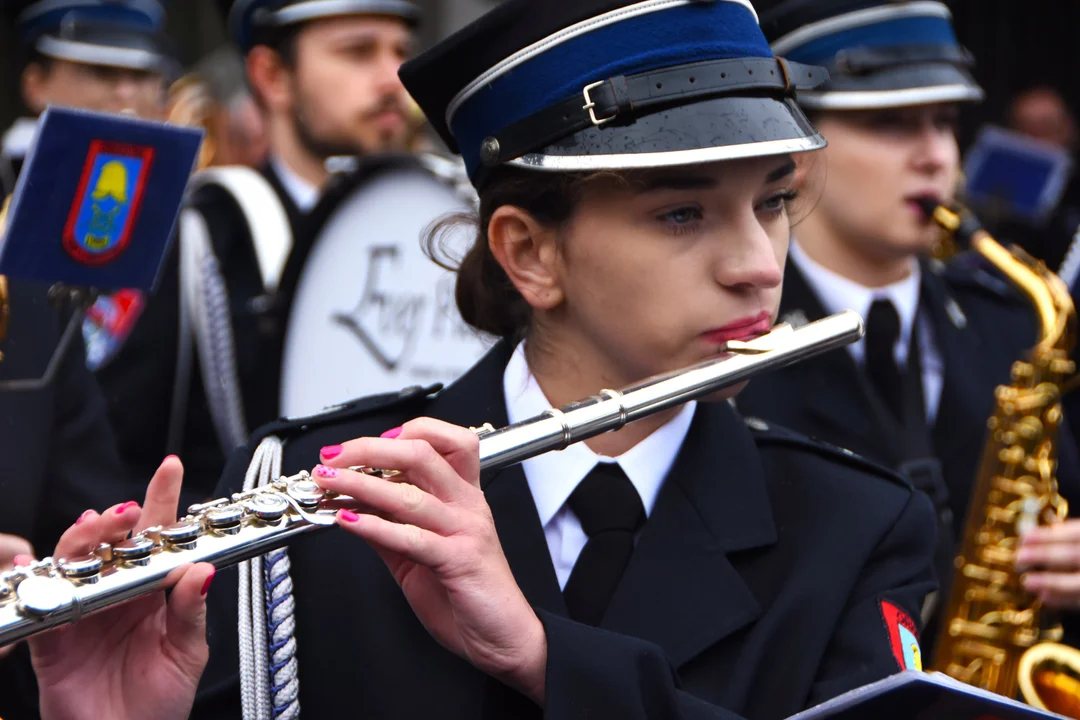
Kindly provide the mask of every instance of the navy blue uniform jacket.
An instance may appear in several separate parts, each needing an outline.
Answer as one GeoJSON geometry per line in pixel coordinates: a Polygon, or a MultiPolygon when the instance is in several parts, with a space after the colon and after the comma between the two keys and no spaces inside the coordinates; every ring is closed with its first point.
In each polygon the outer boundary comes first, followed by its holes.
{"type": "MultiPolygon", "coordinates": [[[[931,557],[936,540],[933,512],[927,499],[891,473],[841,451],[741,418],[727,403],[701,404],[600,629],[569,621],[533,500],[520,465],[485,473],[482,484],[514,576],[546,627],[548,642],[546,718],[704,718],[742,716],[756,720],[774,720],[900,670],[880,605],[887,600],[915,617],[924,597],[933,587],[931,557]]],[[[295,594],[302,713],[317,718],[539,718],[540,709],[439,646],[422,627],[379,557],[362,541],[337,529],[296,540],[290,551],[295,594]]],[[[512,348],[501,342],[457,383],[432,397],[421,391],[360,401],[331,414],[263,429],[287,438],[283,470],[292,473],[317,464],[320,447],[382,432],[423,414],[468,427],[507,422],[501,378],[512,348]]],[[[237,573],[220,572],[210,592],[211,657],[192,718],[235,718],[239,711],[237,640],[237,573]]],[[[231,464],[217,495],[240,489],[247,457],[231,464]]]]}

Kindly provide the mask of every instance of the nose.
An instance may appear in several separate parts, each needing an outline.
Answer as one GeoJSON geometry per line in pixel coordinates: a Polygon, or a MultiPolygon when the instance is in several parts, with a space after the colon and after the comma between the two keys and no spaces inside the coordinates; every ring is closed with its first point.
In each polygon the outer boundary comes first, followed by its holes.
{"type": "Polygon", "coordinates": [[[398,75],[398,71],[402,63],[400,56],[394,51],[381,53],[377,71],[378,90],[385,95],[393,95],[404,91],[404,87],[398,75]]]}
{"type": "Polygon", "coordinates": [[[782,262],[785,248],[779,248],[751,208],[744,221],[737,224],[716,244],[719,250],[715,263],[715,277],[718,284],[733,291],[744,292],[775,288],[781,284],[783,279],[782,262]]]}
{"type": "Polygon", "coordinates": [[[116,111],[120,111],[133,108],[139,93],[139,83],[131,76],[121,75],[114,80],[112,90],[112,94],[116,111]]]}
{"type": "Polygon", "coordinates": [[[929,124],[922,129],[913,157],[914,166],[921,174],[935,176],[955,166],[958,161],[958,146],[953,132],[949,129],[939,127],[929,124]]]}

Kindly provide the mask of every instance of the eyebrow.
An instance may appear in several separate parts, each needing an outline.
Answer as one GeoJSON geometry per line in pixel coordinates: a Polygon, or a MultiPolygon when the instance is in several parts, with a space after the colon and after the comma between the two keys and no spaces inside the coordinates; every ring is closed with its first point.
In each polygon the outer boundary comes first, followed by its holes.
{"type": "Polygon", "coordinates": [[[766,183],[769,184],[776,182],[789,176],[795,173],[797,167],[794,160],[788,160],[785,164],[770,172],[766,179],[766,183]]]}
{"type": "MultiPolygon", "coordinates": [[[[637,188],[637,194],[644,194],[652,192],[668,190],[682,191],[693,190],[704,190],[713,188],[718,184],[718,180],[713,174],[663,173],[648,173],[640,179],[637,188]]],[[[771,171],[765,178],[766,184],[774,183],[796,173],[796,161],[788,159],[784,164],[771,171]]]]}

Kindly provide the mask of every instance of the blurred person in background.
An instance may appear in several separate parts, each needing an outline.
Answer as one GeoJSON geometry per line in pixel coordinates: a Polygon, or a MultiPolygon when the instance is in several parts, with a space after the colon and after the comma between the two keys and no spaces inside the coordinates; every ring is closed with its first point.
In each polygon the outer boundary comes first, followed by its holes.
{"type": "MultiPolygon", "coordinates": [[[[991,229],[1002,238],[1018,244],[1035,257],[1044,261],[1051,270],[1058,270],[1072,240],[1080,225],[1080,183],[1077,176],[1077,168],[1074,164],[1065,188],[1052,214],[1040,225],[1006,218],[995,222],[991,229]]],[[[1045,85],[1039,85],[1019,92],[1010,104],[1007,115],[1008,128],[1035,140],[1068,152],[1075,164],[1078,127],[1075,117],[1059,90],[1045,85]]]]}
{"type": "Polygon", "coordinates": [[[1022,92],[1015,97],[1009,109],[1009,124],[1011,128],[1030,137],[1072,152],[1075,148],[1077,137],[1077,124],[1063,97],[1056,89],[1046,86],[1038,86],[1022,92]]]}
{"type": "MultiPolygon", "coordinates": [[[[31,388],[24,382],[43,379],[69,319],[48,303],[46,286],[0,278],[1,312],[7,315],[7,333],[0,336],[0,486],[5,500],[0,506],[0,572],[10,568],[15,556],[31,549],[51,550],[65,528],[78,519],[84,507],[102,508],[126,501],[128,488],[100,389],[87,368],[83,344],[77,340],[64,347],[54,377],[31,388]]],[[[50,104],[104,112],[126,112],[158,120],[164,115],[167,78],[175,71],[169,45],[160,33],[165,11],[155,0],[125,0],[118,2],[86,0],[5,3],[0,19],[13,24],[19,43],[19,83],[24,103],[36,117],[21,118],[3,134],[0,155],[0,204],[11,191],[36,132],[37,118],[50,104]]],[[[31,718],[37,715],[37,692],[24,644],[0,648],[0,718],[31,718]]],[[[5,223],[0,212],[0,236],[5,223]]]]}
{"type": "Polygon", "coordinates": [[[244,60],[233,46],[223,46],[203,58],[196,66],[194,72],[206,89],[212,102],[209,135],[214,138],[213,166],[246,166],[256,168],[263,166],[268,161],[269,137],[266,116],[248,88],[244,60]]]}
{"type": "MultiPolygon", "coordinates": [[[[737,398],[742,412],[789,426],[893,468],[934,501],[938,515],[937,574],[944,587],[948,583],[986,440],[986,424],[994,409],[996,387],[1010,382],[1010,369],[1036,342],[1035,316],[1010,283],[977,254],[960,254],[946,265],[928,258],[940,235],[921,203],[952,204],[959,183],[960,151],[955,132],[962,106],[981,101],[984,92],[970,73],[972,61],[955,36],[945,3],[849,0],[786,1],[762,15],[762,26],[776,53],[793,61],[827,66],[831,79],[823,86],[797,98],[829,144],[822,154],[828,178],[817,206],[793,231],[779,316],[797,326],[849,308],[866,319],[866,337],[850,346],[772,373],[770,383],[754,383],[737,398]]],[[[1069,436],[1062,432],[1058,475],[1062,494],[1080,498],[1079,458],[1069,436]]],[[[923,657],[932,657],[936,625],[928,624],[923,657]]],[[[935,603],[924,605],[924,621],[934,618],[935,603]]]]}
{"type": "MultiPolygon", "coordinates": [[[[105,389],[123,455],[135,477],[150,477],[166,454],[175,453],[185,458],[185,502],[203,499],[212,490],[230,452],[247,441],[247,431],[278,417],[282,335],[287,312],[276,287],[295,243],[305,237],[305,221],[331,177],[326,160],[336,156],[362,156],[389,151],[406,151],[411,132],[408,96],[396,72],[412,52],[413,30],[419,19],[417,7],[403,0],[353,0],[331,3],[290,0],[239,0],[220,3],[235,47],[242,54],[248,89],[264,120],[269,150],[257,170],[242,167],[262,152],[255,132],[250,143],[233,143],[219,116],[208,117],[209,141],[221,148],[209,162],[216,167],[195,179],[189,206],[198,216],[195,230],[182,225],[177,249],[168,262],[158,294],[149,300],[127,339],[109,355],[94,359],[97,375],[105,389]],[[182,257],[202,258],[186,267],[182,257]]],[[[197,70],[234,126],[253,119],[233,71],[211,57],[197,70]],[[227,107],[232,101],[241,104],[235,114],[227,107]]]]}
{"type": "MultiPolygon", "coordinates": [[[[176,67],[168,41],[161,32],[166,12],[158,0],[85,1],[16,0],[5,8],[14,21],[19,40],[22,71],[19,84],[24,103],[34,116],[20,118],[4,132],[0,144],[0,155],[8,169],[8,184],[14,181],[34,137],[37,117],[51,104],[104,112],[129,112],[145,118],[162,119],[165,110],[166,86],[176,67]]],[[[7,193],[13,192],[13,185],[2,189],[7,193]]]]}

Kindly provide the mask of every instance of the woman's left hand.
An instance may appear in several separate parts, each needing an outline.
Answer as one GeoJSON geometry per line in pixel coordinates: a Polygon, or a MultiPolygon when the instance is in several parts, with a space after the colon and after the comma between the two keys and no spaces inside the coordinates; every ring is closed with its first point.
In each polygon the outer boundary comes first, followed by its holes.
{"type": "Polygon", "coordinates": [[[337,524],[366,540],[384,560],[419,619],[438,642],[473,665],[543,704],[547,649],[544,627],[517,585],[501,547],[489,506],[479,486],[478,438],[473,431],[427,418],[415,420],[378,438],[364,438],[322,450],[323,464],[313,469],[312,478],[323,488],[354,498],[365,511],[360,514],[341,510],[337,524]],[[352,466],[394,469],[402,473],[387,480],[345,469],[352,466]]]}
{"type": "Polygon", "coordinates": [[[1060,609],[1080,609],[1080,520],[1068,520],[1054,525],[1038,527],[1025,534],[1018,549],[1016,560],[1019,570],[1027,570],[1023,577],[1023,587],[1038,596],[1047,606],[1060,609]]]}

